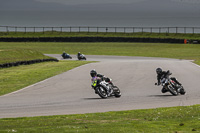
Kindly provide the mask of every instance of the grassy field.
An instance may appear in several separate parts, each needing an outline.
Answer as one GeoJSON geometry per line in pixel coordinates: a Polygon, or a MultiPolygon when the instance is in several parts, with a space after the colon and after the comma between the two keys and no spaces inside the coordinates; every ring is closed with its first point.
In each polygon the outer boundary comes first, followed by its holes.
{"type": "Polygon", "coordinates": [[[77,132],[104,133],[135,133],[139,132],[144,133],[195,133],[200,132],[200,125],[199,123],[200,119],[200,115],[199,111],[200,109],[200,105],[196,105],[194,106],[189,106],[185,107],[183,106],[179,107],[167,108],[162,108],[138,110],[125,111],[111,112],[101,113],[81,114],[73,115],[51,116],[40,117],[20,118],[16,118],[0,119],[0,132],[32,132],[53,133],[62,132],[73,133],[77,132]]]}
{"type": "Polygon", "coordinates": [[[186,59],[195,60],[199,65],[200,57],[200,45],[198,44],[178,44],[146,43],[94,43],[62,43],[50,42],[46,43],[30,42],[11,43],[1,42],[0,45],[0,50],[16,48],[21,49],[32,49],[47,54],[62,54],[63,50],[70,54],[78,54],[76,53],[80,51],[80,52],[85,54],[86,55],[110,55],[131,56],[136,56],[155,57],[164,57],[169,58],[186,59]]]}
{"type": "Polygon", "coordinates": [[[144,32],[134,33],[106,33],[98,32],[100,33],[94,32],[60,32],[52,31],[54,32],[49,31],[47,32],[27,32],[10,32],[8,33],[4,32],[0,32],[0,37],[131,37],[148,38],[166,38],[183,39],[189,39],[200,40],[200,34],[192,34],[174,33],[148,33],[144,32]]]}
{"type": "Polygon", "coordinates": [[[51,59],[51,57],[46,56],[41,53],[41,52],[30,49],[2,49],[4,50],[0,49],[0,64],[7,63],[15,62],[20,61],[25,61],[39,59],[51,59]]]}
{"type": "Polygon", "coordinates": [[[51,77],[57,75],[74,68],[85,64],[90,62],[82,61],[84,62],[78,61],[60,61],[58,62],[51,62],[39,63],[31,65],[24,65],[16,67],[7,68],[3,69],[0,69],[0,95],[6,94],[20,89],[22,88],[38,82],[51,77]]]}

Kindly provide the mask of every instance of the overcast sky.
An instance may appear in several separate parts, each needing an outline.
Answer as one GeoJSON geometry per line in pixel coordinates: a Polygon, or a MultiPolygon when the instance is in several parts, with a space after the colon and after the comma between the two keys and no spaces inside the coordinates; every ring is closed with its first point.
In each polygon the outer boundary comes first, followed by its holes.
{"type": "Polygon", "coordinates": [[[200,25],[200,0],[0,0],[0,19],[1,17],[0,25],[48,25],[46,24],[53,25],[109,25],[120,25],[124,26],[126,22],[129,23],[125,25],[148,25],[143,22],[151,23],[151,25],[157,23],[158,25],[161,20],[160,25],[176,25],[180,24],[184,26],[187,25],[192,26],[196,25],[200,25]],[[147,20],[142,20],[147,18],[151,18],[147,20]],[[171,18],[173,19],[166,19],[171,18]]]}
{"type": "Polygon", "coordinates": [[[0,0],[0,11],[4,11],[13,10],[13,11],[18,10],[36,10],[34,11],[43,10],[58,10],[56,11],[63,10],[93,10],[103,10],[101,11],[107,10],[111,10],[109,11],[116,10],[122,10],[126,11],[130,10],[137,11],[135,10],[141,11],[139,10],[155,11],[153,10],[159,11],[163,11],[170,10],[179,12],[182,11],[191,12],[195,12],[200,13],[200,0],[0,0]]]}
{"type": "MultiPolygon", "coordinates": [[[[69,5],[73,5],[88,4],[110,4],[108,3],[115,4],[129,4],[137,2],[148,1],[153,1],[151,0],[36,0],[36,1],[49,3],[51,2],[64,4],[69,5]]],[[[176,2],[186,3],[190,4],[188,3],[193,4],[200,3],[200,1],[198,0],[171,0],[169,1],[176,2]]],[[[161,1],[163,0],[159,0],[161,1]]]]}

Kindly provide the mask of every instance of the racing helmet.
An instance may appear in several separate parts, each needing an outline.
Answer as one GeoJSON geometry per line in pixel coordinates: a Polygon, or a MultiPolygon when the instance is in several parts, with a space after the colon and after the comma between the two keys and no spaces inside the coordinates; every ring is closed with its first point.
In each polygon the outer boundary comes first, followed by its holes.
{"type": "Polygon", "coordinates": [[[157,68],[156,71],[157,74],[161,74],[162,73],[162,69],[161,68],[157,68]]]}
{"type": "Polygon", "coordinates": [[[94,69],[90,71],[90,73],[91,77],[95,77],[97,74],[96,69],[95,71],[94,69]]]}

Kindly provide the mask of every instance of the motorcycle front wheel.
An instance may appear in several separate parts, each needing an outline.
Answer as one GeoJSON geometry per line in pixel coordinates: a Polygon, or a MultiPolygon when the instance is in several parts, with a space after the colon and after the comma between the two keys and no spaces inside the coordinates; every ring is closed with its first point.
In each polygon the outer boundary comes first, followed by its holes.
{"type": "Polygon", "coordinates": [[[121,97],[121,93],[119,88],[117,86],[113,86],[114,94],[114,96],[118,98],[121,97]]]}
{"type": "Polygon", "coordinates": [[[175,88],[174,88],[170,85],[168,85],[168,89],[171,94],[175,96],[179,95],[178,94],[178,93],[175,88]]]}
{"type": "Polygon", "coordinates": [[[185,95],[186,92],[184,88],[181,86],[180,93],[181,95],[185,95]]]}
{"type": "Polygon", "coordinates": [[[105,88],[101,86],[100,86],[96,88],[98,94],[101,98],[106,99],[108,96],[107,92],[105,88]]]}

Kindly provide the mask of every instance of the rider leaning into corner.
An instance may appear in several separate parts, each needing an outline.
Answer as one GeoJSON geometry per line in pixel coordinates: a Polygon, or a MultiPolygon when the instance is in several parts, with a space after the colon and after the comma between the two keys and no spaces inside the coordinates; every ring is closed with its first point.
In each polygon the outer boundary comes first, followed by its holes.
{"type": "MultiPolygon", "coordinates": [[[[157,68],[156,71],[157,75],[157,79],[158,83],[155,84],[160,85],[163,81],[164,83],[165,79],[169,79],[169,77],[172,73],[168,70],[169,71],[162,71],[162,69],[161,68],[157,68]]],[[[172,78],[174,82],[175,81],[178,85],[181,85],[181,83],[180,83],[175,79],[177,78],[172,78]]],[[[162,91],[162,93],[168,92],[167,91],[164,86],[161,91],[162,91]]]]}
{"type": "MultiPolygon", "coordinates": [[[[101,74],[97,74],[96,69],[95,71],[94,69],[90,71],[90,74],[92,78],[91,80],[92,82],[96,80],[98,81],[96,82],[99,82],[105,80],[105,82],[113,84],[110,82],[110,78],[106,77],[105,76],[101,74]]],[[[96,94],[96,89],[95,92],[96,94]]]]}
{"type": "Polygon", "coordinates": [[[67,54],[64,50],[62,56],[63,57],[67,55],[67,54]]]}
{"type": "Polygon", "coordinates": [[[77,57],[79,58],[81,55],[80,51],[79,53],[78,51],[77,57]]]}

